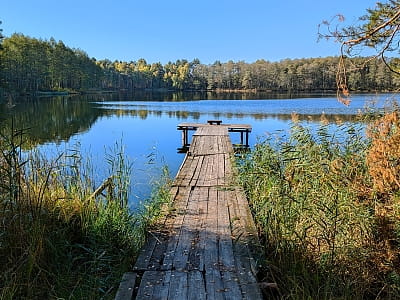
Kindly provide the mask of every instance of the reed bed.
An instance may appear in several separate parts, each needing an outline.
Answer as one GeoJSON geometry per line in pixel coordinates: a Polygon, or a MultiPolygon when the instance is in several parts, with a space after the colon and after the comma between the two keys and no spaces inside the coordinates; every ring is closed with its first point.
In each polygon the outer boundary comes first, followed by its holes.
{"type": "Polygon", "coordinates": [[[49,160],[36,151],[22,151],[24,132],[11,127],[10,132],[0,135],[0,299],[112,299],[122,275],[134,261],[136,255],[146,238],[147,230],[160,214],[162,205],[169,201],[168,190],[168,175],[166,170],[163,177],[155,186],[154,192],[138,212],[131,212],[128,205],[132,169],[122,150],[106,157],[110,167],[110,184],[106,194],[93,197],[94,190],[100,183],[93,180],[94,176],[89,164],[84,164],[80,150],[76,149],[49,160]]]}
{"type": "Polygon", "coordinates": [[[261,264],[265,267],[260,280],[264,282],[265,292],[269,298],[282,299],[400,299],[400,293],[400,167],[400,135],[399,108],[394,107],[382,115],[369,114],[368,123],[344,124],[328,124],[324,118],[316,129],[303,123],[298,122],[294,116],[290,132],[287,137],[280,134],[270,136],[258,143],[253,151],[238,161],[240,180],[245,189],[262,239],[266,260],[261,264]]]}

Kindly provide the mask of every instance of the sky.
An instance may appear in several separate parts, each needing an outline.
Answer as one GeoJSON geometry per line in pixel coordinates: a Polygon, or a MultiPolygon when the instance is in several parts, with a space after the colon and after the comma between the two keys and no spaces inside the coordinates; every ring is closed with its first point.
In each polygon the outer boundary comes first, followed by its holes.
{"type": "Polygon", "coordinates": [[[322,40],[318,42],[318,24],[338,14],[345,15],[346,24],[354,24],[358,18],[366,13],[366,9],[374,7],[377,0],[195,0],[36,0],[0,0],[0,18],[4,36],[10,36],[14,33],[22,33],[34,38],[62,40],[68,47],[82,49],[91,57],[114,60],[133,61],[143,58],[149,63],[160,62],[164,64],[179,59],[191,60],[197,57],[202,63],[209,64],[217,61],[226,62],[230,60],[252,62],[261,59],[272,61],[278,61],[288,58],[322,57],[339,55],[339,45],[332,40],[328,41],[322,40]]]}

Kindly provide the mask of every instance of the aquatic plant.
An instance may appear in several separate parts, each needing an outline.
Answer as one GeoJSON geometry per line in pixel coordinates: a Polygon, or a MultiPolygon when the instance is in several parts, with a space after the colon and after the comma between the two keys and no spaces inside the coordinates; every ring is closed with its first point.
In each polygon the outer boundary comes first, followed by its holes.
{"type": "Polygon", "coordinates": [[[263,281],[277,283],[277,288],[265,291],[270,297],[296,299],[334,299],[395,298],[400,296],[399,241],[399,213],[397,185],[399,170],[394,162],[398,160],[398,134],[399,128],[398,111],[386,114],[368,126],[368,138],[364,134],[362,124],[343,124],[332,126],[323,121],[316,130],[294,119],[288,139],[270,136],[258,143],[252,152],[238,163],[240,178],[246,192],[263,241],[266,257],[263,281]]]}
{"type": "Polygon", "coordinates": [[[90,163],[83,163],[82,154],[77,147],[50,160],[38,151],[22,152],[22,145],[24,130],[17,130],[9,126],[11,132],[0,135],[0,299],[89,299],[112,298],[123,274],[133,263],[136,255],[145,240],[148,229],[161,212],[160,207],[169,201],[167,171],[155,189],[151,197],[145,203],[140,211],[134,213],[129,210],[128,201],[132,168],[121,148],[114,153],[106,156],[110,166],[110,176],[106,181],[104,191],[94,193],[101,182],[95,182],[90,163]]]}

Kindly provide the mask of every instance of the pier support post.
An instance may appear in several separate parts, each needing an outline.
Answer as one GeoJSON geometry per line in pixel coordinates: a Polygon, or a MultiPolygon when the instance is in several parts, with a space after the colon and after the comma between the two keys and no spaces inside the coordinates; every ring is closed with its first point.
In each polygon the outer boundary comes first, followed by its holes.
{"type": "Polygon", "coordinates": [[[188,129],[186,128],[185,127],[182,131],[182,147],[184,147],[188,146],[188,129]]]}

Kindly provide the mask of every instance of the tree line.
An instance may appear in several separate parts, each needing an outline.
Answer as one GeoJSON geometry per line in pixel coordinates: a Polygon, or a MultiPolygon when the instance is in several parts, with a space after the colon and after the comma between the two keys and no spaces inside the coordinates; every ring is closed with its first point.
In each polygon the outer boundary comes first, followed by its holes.
{"type": "MultiPolygon", "coordinates": [[[[323,91],[336,90],[336,81],[338,57],[287,59],[277,62],[270,62],[262,59],[252,63],[228,61],[224,63],[217,61],[212,64],[202,64],[197,58],[191,61],[181,60],[164,64],[158,63],[149,63],[142,59],[127,62],[123,61],[97,60],[88,56],[84,51],[68,47],[61,41],[36,39],[20,34],[14,34],[1,40],[0,55],[0,85],[5,90],[23,93],[29,93],[41,91],[72,91],[156,89],[201,91],[210,90],[220,90],[295,91],[323,91]]],[[[347,58],[348,70],[347,82],[350,89],[360,91],[391,91],[400,87],[400,79],[387,69],[381,59],[371,60],[361,57],[347,58]]]]}

